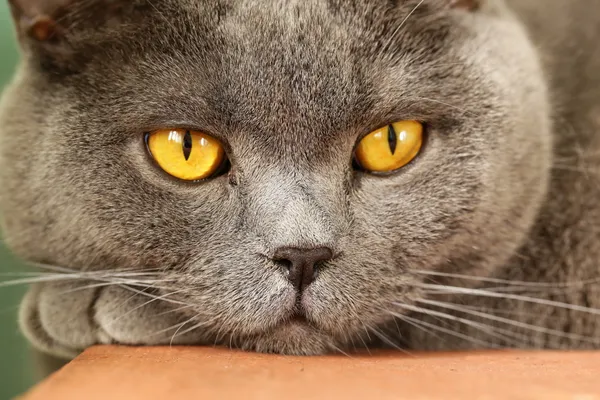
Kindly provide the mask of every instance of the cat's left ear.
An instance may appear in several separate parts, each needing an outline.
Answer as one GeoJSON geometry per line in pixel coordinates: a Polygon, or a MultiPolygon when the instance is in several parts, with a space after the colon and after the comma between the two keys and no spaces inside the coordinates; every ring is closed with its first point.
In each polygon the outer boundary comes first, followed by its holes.
{"type": "Polygon", "coordinates": [[[481,0],[449,0],[450,6],[451,8],[456,9],[460,9],[468,11],[474,11],[478,10],[481,5],[481,0]]]}

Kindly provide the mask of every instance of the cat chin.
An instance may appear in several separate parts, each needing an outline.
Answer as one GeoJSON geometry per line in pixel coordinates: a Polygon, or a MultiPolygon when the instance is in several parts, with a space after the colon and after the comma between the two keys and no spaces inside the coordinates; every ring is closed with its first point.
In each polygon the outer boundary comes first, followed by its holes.
{"type": "Polygon", "coordinates": [[[240,348],[244,350],[253,351],[264,353],[273,353],[287,355],[297,355],[301,356],[320,355],[331,353],[340,352],[341,345],[334,338],[315,328],[302,318],[294,318],[278,325],[267,333],[243,339],[240,348]]]}

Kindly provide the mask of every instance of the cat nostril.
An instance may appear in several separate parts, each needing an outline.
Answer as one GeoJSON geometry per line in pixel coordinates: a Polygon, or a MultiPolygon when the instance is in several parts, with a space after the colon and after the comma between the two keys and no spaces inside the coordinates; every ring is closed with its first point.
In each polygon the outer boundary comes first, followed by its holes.
{"type": "Polygon", "coordinates": [[[309,248],[284,247],[276,250],[272,259],[282,264],[289,270],[288,278],[296,288],[300,291],[304,290],[307,286],[311,284],[314,279],[315,266],[319,263],[327,261],[333,258],[333,253],[331,249],[326,247],[309,248]]]}
{"type": "Polygon", "coordinates": [[[286,271],[287,272],[291,271],[292,265],[292,264],[289,260],[283,259],[274,259],[275,262],[282,267],[282,269],[286,271]]]}

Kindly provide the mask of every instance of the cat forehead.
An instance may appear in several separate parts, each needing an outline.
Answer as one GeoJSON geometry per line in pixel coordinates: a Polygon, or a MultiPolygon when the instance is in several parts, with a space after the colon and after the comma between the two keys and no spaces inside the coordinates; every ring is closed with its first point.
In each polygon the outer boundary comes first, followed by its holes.
{"type": "MultiPolygon", "coordinates": [[[[445,13],[451,0],[404,1],[362,0],[168,0],[148,2],[140,0],[140,4],[152,4],[151,9],[153,16],[149,22],[142,16],[139,21],[138,40],[152,42],[159,36],[161,41],[170,41],[173,46],[193,48],[201,47],[207,53],[216,53],[219,58],[242,56],[248,62],[253,55],[263,62],[272,56],[280,60],[312,62],[320,58],[326,58],[338,63],[341,58],[357,63],[362,63],[377,59],[388,59],[399,54],[404,57],[416,52],[422,57],[439,52],[446,44],[447,33],[451,26],[445,13]],[[149,23],[158,27],[148,32],[145,25],[149,23]]],[[[155,46],[146,46],[146,51],[155,46]]]]}
{"type": "MultiPolygon", "coordinates": [[[[179,121],[199,121],[201,127],[214,125],[221,130],[224,122],[238,131],[264,133],[285,131],[293,144],[294,136],[306,138],[311,132],[320,135],[345,131],[344,127],[357,126],[359,118],[365,129],[369,128],[366,114],[380,106],[385,93],[375,87],[395,84],[385,72],[392,64],[398,77],[402,77],[401,59],[418,59],[419,71],[429,61],[438,62],[444,52],[451,50],[447,38],[448,24],[442,12],[446,0],[409,1],[309,0],[151,0],[131,0],[125,7],[120,0],[81,1],[59,21],[67,24],[65,50],[57,51],[57,59],[74,72],[67,82],[88,110],[107,108],[102,99],[112,99],[119,104],[119,113],[130,114],[129,120],[139,120],[142,112],[171,117],[179,121]],[[90,25],[80,22],[86,18],[101,18],[103,24],[90,25]],[[101,15],[109,12],[111,17],[102,19],[101,15]],[[133,98],[122,93],[137,93],[133,98]],[[109,4],[115,7],[97,7],[109,4]]],[[[389,109],[397,99],[389,95],[389,109]]],[[[375,125],[388,117],[374,117],[375,125]]],[[[60,38],[53,46],[62,46],[60,38]]]]}
{"type": "MultiPolygon", "coordinates": [[[[345,9],[357,12],[375,9],[386,9],[405,6],[417,8],[425,1],[414,0],[294,0],[174,0],[152,0],[153,4],[161,5],[165,3],[172,3],[197,9],[215,7],[231,9],[253,7],[265,8],[272,7],[278,9],[303,7],[307,5],[319,5],[328,7],[332,9],[345,9]]],[[[13,9],[28,14],[40,12],[50,16],[59,10],[82,5],[90,5],[94,4],[103,6],[114,7],[125,4],[138,3],[147,3],[148,0],[20,0],[8,0],[13,9]]],[[[482,0],[426,0],[431,3],[436,2],[448,8],[462,9],[472,11],[480,7],[482,0]]]]}
{"type": "Polygon", "coordinates": [[[293,30],[304,28],[312,28],[317,31],[322,30],[322,25],[326,22],[338,27],[359,29],[363,33],[369,32],[376,36],[394,32],[401,24],[403,29],[409,29],[408,20],[425,18],[429,29],[436,29],[432,15],[455,8],[474,10],[479,2],[475,0],[322,0],[210,0],[206,1],[190,0],[161,0],[171,11],[180,8],[192,15],[196,14],[216,16],[213,20],[219,23],[226,22],[228,18],[236,19],[241,18],[246,25],[261,21],[262,25],[253,25],[253,31],[258,32],[270,23],[279,24],[279,28],[293,30]]]}
{"type": "Polygon", "coordinates": [[[44,53],[50,53],[48,59],[67,66],[72,70],[80,69],[75,64],[85,64],[96,54],[103,53],[112,58],[117,51],[135,56],[141,53],[150,54],[155,50],[164,50],[164,44],[174,49],[186,49],[187,54],[198,48],[204,56],[237,56],[244,50],[246,58],[253,52],[286,55],[290,58],[317,55],[352,54],[362,62],[376,58],[382,59],[400,53],[404,56],[411,52],[423,55],[436,53],[445,46],[448,31],[453,25],[447,13],[453,7],[466,9],[476,1],[437,0],[165,0],[10,0],[21,38],[24,43],[44,53]]]}
{"type": "MultiPolygon", "coordinates": [[[[212,103],[209,108],[219,110],[220,115],[246,115],[245,128],[252,121],[259,121],[262,128],[270,122],[275,126],[284,120],[299,127],[306,121],[306,112],[311,111],[311,120],[338,126],[351,123],[347,114],[353,112],[364,112],[373,99],[372,80],[386,65],[378,65],[381,59],[388,60],[386,53],[393,52],[394,34],[401,40],[403,31],[397,28],[410,29],[407,17],[412,13],[416,18],[418,2],[323,0],[259,0],[220,1],[164,0],[158,24],[168,19],[177,22],[167,24],[171,32],[161,37],[162,42],[171,41],[170,47],[185,48],[184,65],[178,65],[179,71],[173,75],[182,84],[181,77],[188,76],[192,87],[205,75],[210,84],[197,91],[212,103]]],[[[420,43],[410,44],[407,37],[401,57],[411,58],[411,51],[417,52],[423,63],[428,56],[422,49],[429,44],[432,58],[436,58],[436,48],[444,48],[444,37],[447,26],[441,24],[407,36],[419,36],[420,43]]],[[[422,5],[425,15],[434,15],[427,5],[422,5]]],[[[163,57],[159,50],[156,56],[163,57]]],[[[161,34],[169,31],[160,29],[161,34]]]]}
{"type": "Polygon", "coordinates": [[[175,27],[184,25],[187,29],[192,22],[199,28],[209,29],[216,25],[227,24],[227,21],[234,20],[241,26],[251,25],[253,29],[245,33],[250,36],[261,31],[270,25],[276,25],[282,30],[294,30],[311,27],[316,34],[326,22],[335,27],[354,27],[363,33],[370,32],[379,35],[394,31],[398,24],[402,25],[403,30],[409,30],[408,19],[418,19],[434,10],[438,11],[452,7],[464,8],[477,2],[473,0],[399,0],[393,1],[383,0],[218,0],[89,0],[9,0],[14,15],[19,26],[35,33],[35,29],[30,28],[42,19],[45,26],[51,20],[53,28],[58,28],[52,38],[57,39],[62,34],[76,36],[85,21],[94,29],[111,22],[111,29],[117,28],[114,20],[125,19],[128,23],[147,22],[146,16],[159,16],[161,21],[153,20],[154,23],[167,23],[175,27]],[[129,14],[136,14],[133,18],[129,14]]]}

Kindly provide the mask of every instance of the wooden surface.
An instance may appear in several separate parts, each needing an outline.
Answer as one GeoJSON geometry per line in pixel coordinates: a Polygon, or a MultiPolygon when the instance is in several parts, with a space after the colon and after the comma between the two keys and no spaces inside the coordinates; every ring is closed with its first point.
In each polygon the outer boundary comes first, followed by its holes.
{"type": "Polygon", "coordinates": [[[87,400],[230,399],[292,400],[303,399],[393,399],[397,400],[480,399],[600,400],[600,353],[548,353],[504,352],[406,355],[399,353],[388,353],[369,356],[288,357],[246,353],[210,348],[132,348],[107,346],[90,349],[77,359],[26,395],[24,400],[56,400],[83,399],[87,400]]]}

